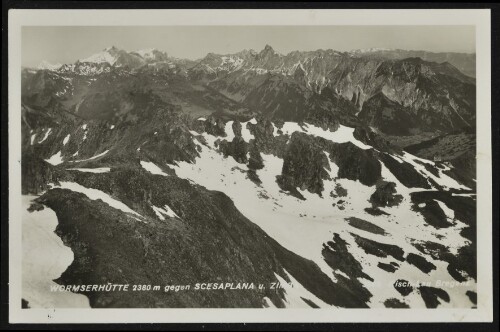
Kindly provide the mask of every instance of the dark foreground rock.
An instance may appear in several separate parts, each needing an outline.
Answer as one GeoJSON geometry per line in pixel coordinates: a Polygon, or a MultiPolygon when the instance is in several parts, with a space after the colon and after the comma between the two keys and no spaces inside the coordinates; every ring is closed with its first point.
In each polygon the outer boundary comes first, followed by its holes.
{"type": "MultiPolygon", "coordinates": [[[[310,291],[326,303],[343,307],[366,307],[366,302],[359,297],[358,290],[348,283],[334,283],[312,262],[302,258],[282,247],[239,213],[230,199],[222,193],[209,191],[188,181],[173,177],[156,176],[141,170],[126,168],[103,174],[71,174],[71,179],[86,187],[105,191],[139,213],[143,217],[134,216],[113,208],[100,200],[94,201],[79,193],[63,189],[52,189],[37,200],[55,211],[59,221],[56,232],[74,252],[75,260],[56,282],[62,285],[84,284],[177,285],[194,285],[201,282],[250,282],[267,285],[276,281],[275,273],[288,280],[285,270],[310,291]],[[159,219],[150,206],[169,206],[179,217],[159,219]]],[[[93,307],[263,307],[262,300],[265,295],[278,307],[283,307],[284,291],[271,289],[198,291],[192,289],[176,292],[151,291],[147,292],[86,292],[93,307]]]]}

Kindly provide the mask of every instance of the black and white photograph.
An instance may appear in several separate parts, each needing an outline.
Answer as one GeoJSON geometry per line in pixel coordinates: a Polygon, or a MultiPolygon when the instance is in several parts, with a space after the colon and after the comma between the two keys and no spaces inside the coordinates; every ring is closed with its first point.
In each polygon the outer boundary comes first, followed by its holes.
{"type": "Polygon", "coordinates": [[[490,194],[477,180],[491,181],[491,165],[480,164],[478,155],[489,156],[488,144],[479,144],[480,118],[490,121],[488,105],[478,103],[479,79],[478,30],[474,24],[404,24],[388,23],[316,24],[203,24],[194,20],[181,24],[151,24],[145,23],[102,25],[97,20],[84,24],[27,24],[19,27],[18,82],[12,130],[20,159],[16,209],[20,243],[14,264],[18,271],[17,302],[10,302],[21,315],[41,309],[118,309],[187,309],[241,309],[286,313],[287,309],[327,310],[350,309],[387,309],[387,316],[410,314],[412,309],[458,309],[491,312],[491,264],[477,247],[491,238],[478,235],[479,228],[491,235],[490,194]],[[482,279],[477,274],[489,272],[490,276],[482,279]]]}

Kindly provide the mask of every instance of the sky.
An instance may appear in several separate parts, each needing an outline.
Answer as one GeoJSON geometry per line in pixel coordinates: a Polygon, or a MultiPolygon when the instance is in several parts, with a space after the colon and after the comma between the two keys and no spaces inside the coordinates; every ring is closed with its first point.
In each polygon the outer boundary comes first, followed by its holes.
{"type": "Polygon", "coordinates": [[[410,50],[424,50],[434,52],[454,52],[475,53],[475,30],[473,26],[166,26],[142,27],[133,26],[118,27],[82,26],[58,27],[42,26],[22,27],[22,66],[36,66],[43,60],[53,63],[72,63],[96,53],[112,45],[128,51],[152,48],[162,50],[175,57],[193,59],[200,59],[210,52],[221,54],[235,53],[245,49],[252,49],[259,51],[269,44],[279,53],[286,54],[294,50],[309,51],[320,49],[333,49],[339,51],[349,51],[354,49],[375,48],[394,48],[410,50]]]}

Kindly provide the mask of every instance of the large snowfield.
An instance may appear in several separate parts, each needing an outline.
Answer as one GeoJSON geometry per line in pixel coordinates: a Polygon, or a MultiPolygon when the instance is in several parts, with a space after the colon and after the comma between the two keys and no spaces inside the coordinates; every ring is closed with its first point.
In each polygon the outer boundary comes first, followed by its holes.
{"type": "MultiPolygon", "coordinates": [[[[335,232],[348,243],[349,252],[363,265],[363,271],[374,279],[373,283],[363,278],[359,279],[373,295],[369,303],[370,307],[384,307],[383,302],[389,298],[402,298],[393,285],[398,278],[415,282],[430,283],[433,287],[437,280],[457,283],[447,272],[448,263],[425,256],[428,261],[435,265],[436,269],[426,274],[416,267],[405,262],[396,262],[401,266],[392,274],[377,267],[378,262],[389,263],[395,260],[390,256],[382,258],[365,253],[355,242],[353,234],[382,243],[396,245],[403,249],[406,255],[410,253],[424,255],[411,245],[411,241],[432,241],[441,243],[445,238],[451,252],[455,252],[469,241],[458,234],[465,224],[456,219],[443,202],[439,202],[454,226],[447,228],[436,229],[428,225],[420,214],[411,210],[410,192],[419,190],[406,188],[382,163],[382,175],[384,180],[395,182],[398,194],[403,195],[403,200],[399,206],[383,209],[391,216],[372,216],[363,210],[371,205],[367,202],[376,188],[366,186],[357,181],[345,179],[335,179],[338,167],[330,161],[331,170],[330,175],[333,180],[324,182],[323,198],[307,191],[299,191],[307,199],[301,200],[282,191],[276,182],[276,176],[281,174],[283,160],[272,155],[263,154],[264,168],[256,172],[262,182],[260,186],[248,179],[246,174],[247,166],[238,163],[231,157],[226,158],[218,152],[215,146],[216,137],[201,133],[208,146],[198,143],[201,148],[200,157],[196,159],[196,163],[179,162],[175,169],[177,176],[188,179],[204,186],[208,189],[222,191],[232,199],[239,210],[250,220],[260,227],[283,246],[303,257],[314,261],[332,280],[336,281],[332,270],[323,259],[321,251],[324,243],[331,240],[335,232]],[[386,235],[378,235],[352,227],[344,218],[357,217],[370,222],[384,229],[386,235]],[[348,196],[339,198],[346,202],[343,210],[333,206],[329,193],[334,190],[337,183],[347,190],[348,196]]],[[[302,128],[295,123],[285,123],[283,133],[288,135],[297,130],[328,139],[338,143],[350,141],[362,149],[372,148],[353,138],[351,128],[342,126],[337,132],[331,132],[309,125],[302,128]]],[[[465,294],[467,290],[475,291],[476,283],[471,279],[468,286],[460,286],[446,289],[451,299],[449,303],[442,301],[440,307],[469,307],[473,304],[465,294]]],[[[418,292],[414,292],[403,299],[411,308],[425,308],[425,304],[418,292]]],[[[450,177],[433,177],[439,184],[449,188],[464,188],[450,177]]],[[[416,157],[405,153],[404,159],[413,165],[421,166],[413,161],[416,157]]],[[[297,301],[290,300],[289,306],[296,307],[297,301]]],[[[232,130],[230,125],[226,125],[226,131],[232,130]]],[[[428,173],[423,166],[419,170],[428,173]]],[[[235,136],[230,132],[227,139],[235,136]]],[[[312,300],[311,296],[304,297],[312,300]]],[[[292,295],[290,289],[287,294],[292,295]]]]}
{"type": "Polygon", "coordinates": [[[27,210],[35,196],[22,196],[22,203],[23,208],[22,219],[22,298],[28,301],[29,308],[90,308],[87,296],[66,291],[51,292],[51,286],[58,286],[53,280],[58,278],[72,262],[74,257],[72,250],[63,243],[60,237],[56,235],[55,231],[58,221],[55,212],[47,207],[40,211],[29,212],[27,210]]]}

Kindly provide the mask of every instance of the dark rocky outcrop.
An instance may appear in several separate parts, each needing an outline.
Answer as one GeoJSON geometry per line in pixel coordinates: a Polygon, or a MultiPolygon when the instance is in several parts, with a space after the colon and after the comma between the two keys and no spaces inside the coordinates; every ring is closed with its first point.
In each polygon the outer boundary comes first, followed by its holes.
{"type": "Polygon", "coordinates": [[[421,213],[427,223],[432,226],[436,228],[444,228],[452,226],[452,225],[448,220],[445,214],[437,202],[433,200],[426,200],[425,203],[416,203],[421,201],[417,199],[414,200],[413,197],[419,197],[416,195],[412,195],[412,201],[416,202],[413,206],[414,210],[421,213]]]}
{"type": "Polygon", "coordinates": [[[387,272],[392,273],[396,271],[397,270],[396,267],[390,264],[386,264],[386,263],[379,262],[377,265],[379,268],[387,272]]]}
{"type": "Polygon", "coordinates": [[[410,294],[413,290],[413,286],[406,280],[403,279],[399,279],[395,281],[394,286],[394,287],[401,295],[406,296],[410,294]]]}
{"type": "Polygon", "coordinates": [[[395,298],[391,298],[384,301],[384,306],[387,308],[410,308],[410,306],[406,303],[395,298]]]}
{"type": "Polygon", "coordinates": [[[410,195],[413,203],[413,208],[416,210],[423,209],[421,212],[429,223],[437,228],[450,226],[450,223],[447,221],[446,216],[440,207],[436,200],[443,202],[446,206],[454,211],[454,217],[468,225],[460,234],[475,244],[476,222],[476,202],[472,197],[458,196],[454,196],[453,192],[437,191],[423,191],[421,192],[415,192],[410,195]],[[417,205],[425,203],[425,208],[419,208],[417,205]],[[428,205],[429,207],[425,209],[428,205]]]}
{"type": "Polygon", "coordinates": [[[417,171],[411,164],[404,162],[401,163],[388,154],[382,153],[378,155],[380,159],[384,164],[391,172],[401,183],[407,187],[412,188],[419,188],[432,189],[426,178],[417,171]]]}
{"type": "Polygon", "coordinates": [[[477,304],[477,293],[473,291],[468,290],[466,293],[467,297],[468,296],[470,300],[473,304],[477,304]]]}
{"type": "Polygon", "coordinates": [[[298,188],[315,193],[321,196],[323,191],[323,180],[331,178],[326,171],[330,169],[327,157],[320,146],[316,143],[314,137],[296,132],[292,135],[285,154],[283,163],[282,174],[277,177],[277,182],[282,189],[290,191],[294,188],[298,188]]]}
{"type": "Polygon", "coordinates": [[[247,163],[248,169],[247,174],[249,179],[258,185],[260,185],[261,181],[259,177],[258,176],[256,171],[263,168],[264,164],[263,159],[258,149],[254,143],[253,141],[249,146],[249,152],[248,165],[247,163]]]}
{"type": "Polygon", "coordinates": [[[410,252],[406,258],[406,259],[408,263],[413,265],[420,269],[423,272],[427,274],[432,271],[436,269],[436,266],[430,262],[429,262],[423,257],[422,256],[411,253],[410,252]]]}
{"type": "Polygon", "coordinates": [[[370,208],[366,208],[363,210],[371,215],[376,216],[387,215],[391,215],[387,213],[378,208],[368,207],[370,208]]]}
{"type": "Polygon", "coordinates": [[[249,150],[248,168],[252,170],[258,170],[263,168],[264,166],[263,159],[259,151],[254,144],[251,144],[249,150]]]}
{"type": "Polygon", "coordinates": [[[346,220],[349,224],[350,225],[354,227],[374,234],[385,235],[386,233],[383,228],[380,227],[372,223],[362,219],[355,217],[348,217],[350,218],[346,218],[346,220]]]}
{"type": "Polygon", "coordinates": [[[198,126],[201,130],[201,132],[205,132],[211,135],[216,136],[225,136],[227,135],[225,131],[225,123],[222,119],[210,116],[204,121],[195,121],[194,124],[196,125],[195,130],[198,126]]]}
{"type": "Polygon", "coordinates": [[[381,168],[380,163],[377,159],[373,150],[372,149],[366,150],[361,149],[353,144],[349,142],[347,143],[333,143],[329,144],[327,152],[330,152],[330,158],[339,168],[337,177],[349,179],[354,181],[358,180],[363,184],[367,186],[373,186],[381,176],[381,168]]]}
{"type": "Polygon", "coordinates": [[[339,183],[336,183],[335,186],[334,191],[330,192],[330,196],[333,198],[344,197],[346,197],[348,193],[346,189],[342,187],[343,186],[339,183]]]}
{"type": "Polygon", "coordinates": [[[475,245],[471,244],[465,246],[459,249],[457,255],[452,254],[447,246],[443,245],[443,244],[430,241],[420,242],[415,241],[411,244],[422,253],[431,257],[436,260],[441,260],[449,263],[447,269],[449,274],[456,280],[460,282],[464,282],[468,279],[462,274],[465,273],[472,278],[476,278],[477,270],[476,272],[477,267],[475,262],[476,258],[475,245]]]}
{"type": "Polygon", "coordinates": [[[393,182],[388,182],[380,180],[377,183],[375,192],[370,196],[370,201],[374,207],[390,207],[399,205],[403,199],[402,195],[397,194],[396,188],[396,184],[393,182]]]}
{"type": "Polygon", "coordinates": [[[244,139],[240,136],[235,136],[231,142],[225,140],[219,141],[219,148],[225,157],[229,156],[233,157],[235,161],[242,164],[246,164],[248,160],[247,158],[248,146],[247,148],[248,143],[246,143],[244,139]]]}
{"type": "Polygon", "coordinates": [[[350,298],[352,293],[358,300],[366,302],[372,297],[371,293],[367,290],[364,287],[357,278],[364,278],[373,281],[373,279],[363,271],[361,264],[356,260],[348,250],[347,243],[335,232],[333,239],[325,244],[323,246],[322,254],[327,264],[335,270],[339,270],[349,276],[349,278],[347,278],[341,274],[334,272],[339,284],[348,286],[349,291],[342,295],[350,298]]]}
{"type": "Polygon", "coordinates": [[[395,245],[382,243],[371,240],[352,233],[351,234],[355,240],[358,245],[368,254],[384,258],[388,256],[391,256],[400,261],[404,261],[403,257],[404,253],[403,249],[395,245]]]}
{"type": "Polygon", "coordinates": [[[446,302],[450,302],[450,298],[448,293],[442,289],[428,286],[425,286],[421,285],[418,289],[421,296],[424,301],[427,308],[436,308],[441,304],[440,299],[446,302]]]}
{"type": "MultiPolygon", "coordinates": [[[[266,120],[258,116],[256,124],[251,123],[247,123],[247,127],[254,138],[252,143],[255,145],[256,149],[263,153],[271,154],[282,159],[285,153],[287,144],[289,137],[285,135],[274,136],[274,128],[273,124],[270,120],[266,120]]],[[[282,122],[275,122],[274,125],[279,128],[279,126],[283,124],[282,122]]]]}
{"type": "Polygon", "coordinates": [[[48,189],[48,184],[57,180],[57,172],[54,167],[43,160],[30,153],[25,153],[22,155],[21,170],[21,186],[23,195],[34,194],[38,194],[48,189]]]}

